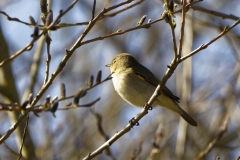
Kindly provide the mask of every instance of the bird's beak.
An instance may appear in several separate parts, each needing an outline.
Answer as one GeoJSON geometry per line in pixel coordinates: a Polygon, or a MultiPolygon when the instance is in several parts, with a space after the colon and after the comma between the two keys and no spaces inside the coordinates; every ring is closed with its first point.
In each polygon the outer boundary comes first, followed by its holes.
{"type": "Polygon", "coordinates": [[[105,67],[110,67],[110,64],[106,64],[108,65],[105,65],[105,67]]]}

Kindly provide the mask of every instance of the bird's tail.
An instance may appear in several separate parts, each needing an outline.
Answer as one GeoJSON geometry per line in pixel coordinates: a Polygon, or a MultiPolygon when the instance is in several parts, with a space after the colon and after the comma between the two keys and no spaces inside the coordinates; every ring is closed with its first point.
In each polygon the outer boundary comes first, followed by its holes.
{"type": "Polygon", "coordinates": [[[179,111],[175,111],[180,114],[182,118],[186,121],[191,125],[193,126],[197,126],[197,124],[195,120],[186,113],[183,109],[178,106],[179,111]]]}
{"type": "Polygon", "coordinates": [[[197,125],[196,121],[187,114],[174,100],[167,96],[163,94],[160,96],[160,100],[161,101],[155,102],[159,105],[169,109],[175,112],[176,112],[181,115],[181,117],[191,125],[193,126],[197,126],[197,125]]]}

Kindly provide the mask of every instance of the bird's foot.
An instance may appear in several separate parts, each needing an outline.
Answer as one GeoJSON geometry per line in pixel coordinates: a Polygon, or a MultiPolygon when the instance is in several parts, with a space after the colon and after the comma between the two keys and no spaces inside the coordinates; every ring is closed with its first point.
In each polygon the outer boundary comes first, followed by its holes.
{"type": "Polygon", "coordinates": [[[129,122],[130,125],[132,126],[136,125],[134,126],[139,126],[139,122],[135,120],[134,116],[129,122]]]}
{"type": "Polygon", "coordinates": [[[145,108],[149,110],[152,110],[153,109],[152,106],[149,105],[147,101],[144,105],[144,109],[145,108]]]}

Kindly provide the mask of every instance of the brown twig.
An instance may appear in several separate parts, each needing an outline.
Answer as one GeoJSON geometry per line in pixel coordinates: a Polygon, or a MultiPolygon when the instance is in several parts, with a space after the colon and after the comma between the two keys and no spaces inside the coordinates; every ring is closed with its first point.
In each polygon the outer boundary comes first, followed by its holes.
{"type": "Polygon", "coordinates": [[[93,4],[92,15],[92,19],[91,20],[95,19],[94,18],[96,6],[96,0],[94,0],[93,4]]]}
{"type": "MultiPolygon", "coordinates": [[[[105,14],[97,20],[101,20],[108,17],[113,17],[127,10],[132,8],[137,5],[141,4],[144,0],[139,0],[139,1],[134,3],[134,4],[128,6],[115,12],[109,13],[111,14],[105,14]]],[[[88,25],[89,23],[89,21],[85,21],[87,22],[71,23],[60,23],[56,26],[54,26],[54,30],[55,28],[56,30],[62,28],[71,27],[75,26],[88,25]]],[[[8,20],[13,21],[15,21],[29,26],[33,27],[35,26],[29,23],[25,22],[24,22],[20,20],[17,18],[13,18],[11,17],[6,13],[2,11],[0,11],[0,14],[2,14],[6,16],[8,20]]],[[[40,30],[44,29],[44,25],[39,25],[41,24],[37,25],[37,28],[38,26],[40,30]]]]}
{"type": "Polygon", "coordinates": [[[192,56],[202,50],[205,49],[211,44],[220,38],[236,26],[240,23],[240,19],[238,19],[233,25],[224,30],[217,36],[213,39],[207,43],[203,44],[199,47],[190,53],[183,57],[181,57],[181,59],[179,61],[180,63],[187,59],[188,58],[192,56]]]}
{"type": "MultiPolygon", "coordinates": [[[[19,153],[16,152],[7,145],[6,142],[3,142],[3,144],[6,148],[8,151],[17,156],[19,156],[19,153]]],[[[25,160],[27,159],[22,156],[22,159],[25,160]]]]}
{"type": "Polygon", "coordinates": [[[136,116],[132,119],[131,123],[130,123],[124,128],[120,131],[114,134],[114,136],[113,136],[101,146],[97,149],[91,153],[90,153],[82,160],[89,160],[95,157],[100,154],[106,149],[110,147],[111,145],[112,144],[122,136],[126,133],[130,131],[134,125],[138,123],[138,122],[142,117],[148,113],[148,109],[147,107],[143,107],[145,108],[136,116]]]}
{"type": "MultiPolygon", "coordinates": [[[[100,97],[95,100],[91,102],[86,104],[78,105],[77,107],[90,107],[94,105],[94,104],[100,100],[100,97]]],[[[59,110],[66,110],[70,109],[75,108],[74,106],[64,106],[66,107],[61,107],[57,109],[59,110]]]]}
{"type": "Polygon", "coordinates": [[[121,13],[127,10],[132,8],[137,5],[141,4],[144,0],[140,0],[136,2],[131,5],[128,6],[124,8],[117,11],[113,12],[109,14],[105,14],[101,17],[100,18],[99,20],[103,19],[107,17],[113,17],[119,14],[120,13],[121,13]]]}
{"type": "Polygon", "coordinates": [[[130,160],[134,160],[138,158],[137,157],[141,154],[142,150],[142,143],[143,143],[141,139],[140,142],[139,142],[137,150],[134,150],[132,153],[130,158],[132,159],[130,160]]]}
{"type": "Polygon", "coordinates": [[[46,35],[46,39],[47,43],[46,41],[47,45],[47,52],[46,65],[46,69],[44,83],[45,85],[47,83],[49,75],[49,70],[51,58],[50,49],[50,40],[51,42],[50,37],[48,38],[47,39],[48,35],[46,35]]]}
{"type": "Polygon", "coordinates": [[[227,130],[229,118],[229,114],[228,113],[225,117],[224,121],[221,127],[220,126],[220,130],[216,138],[215,138],[210,142],[205,150],[201,152],[200,153],[196,159],[196,160],[200,160],[206,156],[211,150],[216,143],[220,140],[223,135],[227,130]]]}
{"type": "Polygon", "coordinates": [[[212,15],[220,17],[224,19],[229,19],[237,21],[240,17],[238,17],[234,15],[230,14],[226,14],[219,12],[211,10],[206,9],[202,7],[196,6],[191,6],[192,9],[195,10],[210,14],[212,14],[212,15]]]}
{"type": "Polygon", "coordinates": [[[163,125],[161,124],[160,123],[156,131],[152,144],[152,149],[149,155],[149,158],[152,159],[157,159],[161,153],[161,149],[159,144],[163,138],[163,125]]]}
{"type": "Polygon", "coordinates": [[[235,58],[238,62],[239,64],[240,62],[240,57],[239,52],[236,48],[233,43],[234,42],[230,37],[226,36],[225,37],[226,39],[228,44],[230,45],[232,50],[233,50],[233,54],[235,58]]]}
{"type": "MultiPolygon", "coordinates": [[[[0,111],[15,111],[22,110],[21,106],[17,104],[10,104],[12,103],[8,104],[2,103],[0,101],[0,111]]],[[[90,87],[89,87],[84,91],[88,91],[107,81],[112,79],[111,74],[108,76],[100,82],[95,84],[90,87]]],[[[96,102],[100,100],[100,98],[97,99],[91,102],[86,104],[79,105],[76,107],[89,107],[96,103],[96,102]]],[[[51,111],[49,110],[41,109],[42,104],[38,105],[35,105],[34,108],[33,112],[34,111],[38,112],[47,111],[51,111]]],[[[64,101],[65,100],[74,98],[74,95],[70,95],[72,96],[64,97],[63,97],[57,100],[56,102],[64,101]]],[[[60,107],[56,110],[66,110],[74,108],[74,107],[70,105],[70,106],[68,105],[64,107],[60,107]]]]}
{"type": "MultiPolygon", "coordinates": [[[[18,119],[11,127],[3,136],[1,136],[0,140],[0,144],[8,138],[17,127],[23,119],[27,117],[28,113],[31,111],[29,109],[24,115],[20,115],[18,119]]],[[[63,12],[60,12],[60,13],[56,19],[55,20],[55,21],[50,24],[47,28],[47,29],[42,32],[39,36],[39,37],[45,33],[53,26],[58,22],[61,17],[65,14],[75,5],[78,0],[74,0],[67,10],[63,12]]],[[[46,90],[50,85],[51,82],[52,84],[53,79],[57,76],[55,75],[56,76],[52,76],[52,80],[50,81],[51,80],[47,81],[50,83],[44,85],[43,89],[40,90],[39,93],[34,99],[31,105],[32,108],[35,108],[32,106],[34,106],[46,90]]],[[[0,67],[5,63],[6,63],[6,60],[0,63],[0,67]]],[[[7,61],[13,60],[11,59],[13,58],[9,58],[8,60],[7,58],[7,61]]],[[[32,43],[36,41],[36,40],[32,42],[32,43]]],[[[20,54],[19,52],[18,56],[20,54]]]]}
{"type": "Polygon", "coordinates": [[[0,67],[1,67],[5,64],[9,62],[18,56],[22,53],[26,51],[28,51],[32,49],[34,42],[38,41],[36,40],[41,37],[44,33],[44,30],[38,37],[38,38],[33,38],[31,42],[26,45],[25,47],[20,50],[16,52],[7,59],[2,61],[1,63],[0,61],[0,67]]]}
{"type": "MultiPolygon", "coordinates": [[[[39,38],[54,26],[56,28],[54,29],[62,28],[70,26],[86,25],[88,24],[89,26],[90,20],[89,22],[85,22],[72,24],[59,24],[59,26],[55,26],[56,24],[63,15],[66,14],[67,11],[74,6],[77,1],[78,0],[75,0],[69,8],[64,12],[59,14],[55,21],[40,34],[39,37],[35,38],[32,42],[27,45],[22,49],[13,54],[10,58],[5,60],[0,63],[0,67],[4,65],[5,63],[9,62],[13,59],[15,58],[23,52],[27,50],[27,48],[31,47],[35,41],[39,38]]],[[[142,28],[148,28],[153,24],[162,20],[162,18],[160,18],[147,24],[131,28],[127,30],[119,32],[117,32],[107,35],[98,37],[90,40],[84,41],[80,44],[77,45],[81,46],[79,45],[84,45],[88,43],[100,40],[118,35],[119,35],[135,30],[142,28]]],[[[133,1],[132,0],[128,0],[119,4],[108,8],[103,11],[106,13],[116,8],[129,3],[133,1]]],[[[97,20],[97,21],[101,19],[101,17],[112,16],[110,15],[105,15],[104,13],[102,14],[101,14],[97,20]]],[[[202,0],[200,0],[194,3],[188,3],[187,6],[194,4],[201,1],[202,0]]],[[[183,9],[179,9],[181,10],[174,12],[174,14],[179,12],[183,9]]],[[[136,5],[138,4],[137,2],[137,4],[130,6],[130,8],[136,5]]],[[[129,9],[129,8],[124,9],[126,10],[129,9]]]]}
{"type": "Polygon", "coordinates": [[[184,35],[185,23],[186,7],[186,0],[183,0],[182,15],[181,29],[180,34],[178,46],[178,49],[177,56],[180,58],[182,54],[183,39],[184,35]]]}
{"type": "Polygon", "coordinates": [[[20,149],[19,154],[18,160],[20,160],[22,157],[22,151],[24,143],[26,137],[26,133],[28,125],[29,119],[29,114],[27,115],[26,124],[24,130],[22,142],[20,149]]]}
{"type": "MultiPolygon", "coordinates": [[[[100,134],[104,137],[104,138],[106,142],[109,138],[109,137],[105,132],[102,126],[102,116],[98,113],[97,113],[92,109],[94,108],[90,108],[91,113],[93,114],[97,121],[97,127],[100,134]]],[[[113,160],[115,159],[110,149],[111,148],[107,148],[106,150],[106,154],[113,160]]]]}
{"type": "Polygon", "coordinates": [[[88,40],[82,42],[81,45],[83,45],[93,42],[105,39],[111,37],[118,36],[116,35],[121,35],[128,32],[144,28],[150,28],[152,24],[156,23],[163,20],[163,18],[158,18],[160,19],[157,19],[149,23],[142,25],[134,27],[124,30],[122,30],[118,32],[116,32],[102,36],[98,37],[88,40]]]}
{"type": "MultiPolygon", "coordinates": [[[[123,2],[114,6],[104,9],[92,20],[90,20],[88,25],[82,34],[78,39],[74,45],[69,49],[71,50],[66,50],[66,53],[59,65],[56,69],[51,75],[51,76],[47,82],[48,83],[44,84],[34,99],[29,110],[26,111],[24,115],[20,115],[17,121],[12,126],[0,139],[0,144],[8,138],[11,134],[17,127],[21,121],[25,118],[30,111],[34,110],[34,106],[52,83],[52,82],[56,77],[63,69],[66,63],[71,56],[74,52],[75,50],[81,46],[81,43],[84,38],[91,29],[102,15],[116,8],[129,3],[133,1],[132,0],[128,0],[128,1],[123,2]]],[[[71,9],[75,5],[78,0],[74,0],[70,6],[63,12],[61,11],[55,20],[48,26],[46,30],[44,30],[41,34],[42,35],[44,31],[46,32],[45,33],[55,25],[58,23],[59,19],[71,9]]],[[[0,66],[1,68],[1,63],[0,66]]]]}
{"type": "Polygon", "coordinates": [[[7,59],[3,61],[0,63],[0,67],[1,67],[8,62],[12,61],[15,58],[25,51],[28,51],[32,49],[34,42],[36,42],[41,36],[46,34],[48,31],[49,30],[54,26],[57,24],[61,17],[67,13],[76,3],[79,0],[74,0],[72,3],[64,12],[60,11],[60,12],[56,19],[44,30],[42,32],[38,37],[33,38],[33,40],[22,49],[16,52],[11,56],[7,59]]]}
{"type": "Polygon", "coordinates": [[[173,48],[174,52],[174,56],[175,58],[173,59],[177,59],[177,55],[178,57],[177,52],[177,47],[176,40],[174,27],[170,24],[170,26],[172,37],[173,48]]]}
{"type": "Polygon", "coordinates": [[[30,27],[34,27],[35,26],[31,24],[20,20],[17,18],[10,17],[8,14],[2,11],[0,11],[0,14],[2,14],[6,16],[6,17],[9,21],[13,21],[17,22],[30,26],[30,27]]]}

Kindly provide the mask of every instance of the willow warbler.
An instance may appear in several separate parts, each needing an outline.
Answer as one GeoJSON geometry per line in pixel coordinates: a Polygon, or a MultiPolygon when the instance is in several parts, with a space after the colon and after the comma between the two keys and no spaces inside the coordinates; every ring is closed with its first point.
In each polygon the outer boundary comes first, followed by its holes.
{"type": "MultiPolygon", "coordinates": [[[[105,66],[110,67],[114,88],[121,97],[130,104],[134,106],[141,107],[150,99],[160,81],[159,79],[154,76],[154,74],[138,62],[131,54],[125,53],[121,53],[114,58],[110,64],[105,66]]],[[[197,126],[196,121],[189,116],[178,104],[180,99],[174,95],[167,87],[164,87],[161,94],[154,102],[152,106],[162,106],[171,110],[179,114],[192,126],[197,126]]]]}

